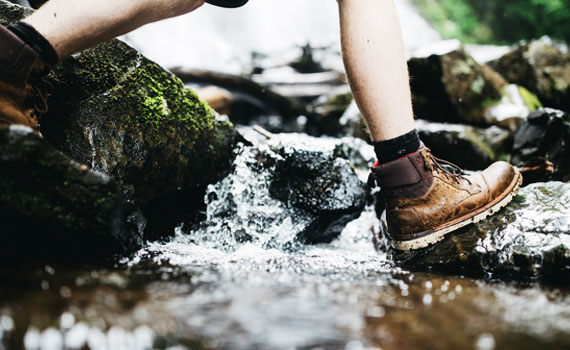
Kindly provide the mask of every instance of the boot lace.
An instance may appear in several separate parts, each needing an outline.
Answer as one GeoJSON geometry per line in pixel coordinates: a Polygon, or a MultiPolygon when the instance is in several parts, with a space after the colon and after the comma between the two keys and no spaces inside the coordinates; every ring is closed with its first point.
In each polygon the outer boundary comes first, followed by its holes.
{"type": "Polygon", "coordinates": [[[453,163],[436,157],[428,150],[424,155],[425,163],[427,170],[434,170],[443,175],[448,179],[454,182],[459,185],[462,182],[459,180],[465,180],[472,186],[472,182],[465,176],[463,171],[460,167],[453,163]],[[426,159],[426,153],[428,159],[426,159]]]}
{"type": "Polygon", "coordinates": [[[49,82],[42,79],[39,83],[33,84],[31,88],[32,92],[33,100],[33,107],[38,117],[44,114],[49,110],[48,101],[49,96],[51,95],[53,90],[53,85],[49,82]]]}

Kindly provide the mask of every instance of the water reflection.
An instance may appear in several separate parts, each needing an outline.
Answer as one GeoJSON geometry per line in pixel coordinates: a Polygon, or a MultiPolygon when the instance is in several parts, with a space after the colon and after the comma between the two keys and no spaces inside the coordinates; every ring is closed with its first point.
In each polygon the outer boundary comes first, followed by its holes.
{"type": "Polygon", "coordinates": [[[395,268],[383,253],[376,252],[371,239],[377,220],[369,207],[357,222],[352,223],[334,243],[307,247],[291,252],[245,244],[233,252],[186,243],[182,235],[167,243],[151,245],[132,258],[117,262],[115,267],[28,266],[16,273],[3,269],[0,277],[6,282],[0,293],[0,343],[4,349],[297,349],[433,349],[446,348],[509,349],[542,348],[563,349],[570,345],[570,298],[567,290],[478,281],[466,278],[412,273],[395,268]],[[42,283],[50,285],[44,290],[42,283]]]}

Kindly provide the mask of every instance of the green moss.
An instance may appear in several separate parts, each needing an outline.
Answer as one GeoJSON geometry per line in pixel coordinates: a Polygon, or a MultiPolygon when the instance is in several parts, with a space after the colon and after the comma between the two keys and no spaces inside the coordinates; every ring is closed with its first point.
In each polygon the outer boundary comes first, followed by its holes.
{"type": "Polygon", "coordinates": [[[496,159],[498,161],[504,161],[509,162],[510,160],[510,153],[503,152],[499,154],[496,159]]]}
{"type": "Polygon", "coordinates": [[[170,73],[161,69],[153,63],[149,63],[131,72],[115,88],[113,99],[120,99],[132,109],[126,115],[125,122],[130,123],[144,124],[159,132],[165,129],[173,130],[181,126],[194,134],[214,129],[214,112],[190,90],[185,88],[182,82],[170,73]]]}
{"type": "Polygon", "coordinates": [[[513,202],[517,203],[518,204],[523,204],[525,202],[526,198],[524,195],[518,194],[517,195],[513,197],[513,202]]]}
{"type": "Polygon", "coordinates": [[[538,190],[543,194],[547,196],[551,196],[553,195],[551,191],[544,186],[538,186],[537,188],[536,186],[537,190],[538,190]]]}
{"type": "Polygon", "coordinates": [[[519,85],[518,89],[520,94],[526,106],[532,111],[534,111],[543,107],[543,106],[538,97],[525,88],[519,85]]]}
{"type": "Polygon", "coordinates": [[[419,8],[422,13],[445,39],[455,38],[465,42],[487,42],[492,39],[493,34],[489,27],[480,23],[474,11],[470,5],[462,1],[452,0],[426,1],[427,0],[412,0],[419,8]]]}
{"type": "Polygon", "coordinates": [[[488,108],[493,106],[497,104],[500,100],[495,99],[488,97],[487,97],[483,100],[482,105],[484,108],[488,108]]]}

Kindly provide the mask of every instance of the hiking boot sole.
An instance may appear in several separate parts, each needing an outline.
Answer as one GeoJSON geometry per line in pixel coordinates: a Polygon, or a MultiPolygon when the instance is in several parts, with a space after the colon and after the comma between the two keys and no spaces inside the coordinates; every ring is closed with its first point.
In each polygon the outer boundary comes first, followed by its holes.
{"type": "Polygon", "coordinates": [[[523,180],[519,170],[515,168],[516,172],[516,176],[506,191],[501,194],[497,199],[489,203],[485,206],[471,213],[428,231],[419,233],[420,238],[409,240],[401,240],[389,239],[390,243],[395,249],[404,251],[425,248],[442,240],[447,234],[472,223],[477,223],[496,213],[509,204],[520,189],[523,180]]]}

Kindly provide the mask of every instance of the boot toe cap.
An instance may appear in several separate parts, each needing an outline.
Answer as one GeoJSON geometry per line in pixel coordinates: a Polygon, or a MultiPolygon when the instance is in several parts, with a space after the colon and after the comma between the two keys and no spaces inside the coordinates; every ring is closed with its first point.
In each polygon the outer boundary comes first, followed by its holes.
{"type": "Polygon", "coordinates": [[[504,161],[500,161],[494,163],[482,172],[482,174],[489,189],[492,198],[495,198],[513,189],[519,179],[520,173],[516,168],[509,163],[504,161]]]}

